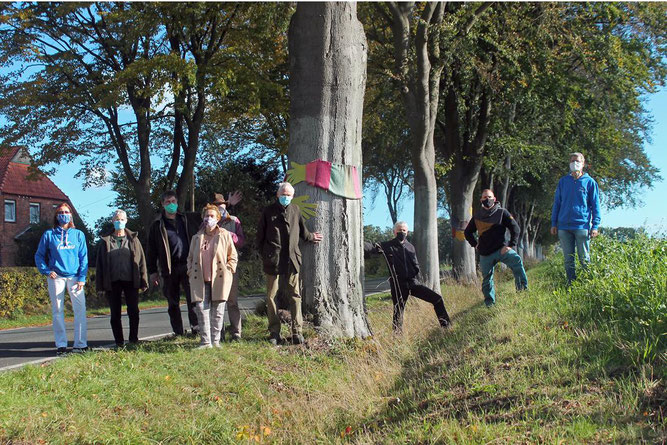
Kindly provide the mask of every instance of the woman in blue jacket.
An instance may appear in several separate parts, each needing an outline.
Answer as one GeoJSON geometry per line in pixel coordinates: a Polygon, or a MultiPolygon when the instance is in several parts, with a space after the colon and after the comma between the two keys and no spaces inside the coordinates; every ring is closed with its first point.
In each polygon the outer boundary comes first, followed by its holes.
{"type": "Polygon", "coordinates": [[[52,229],[47,230],[42,236],[35,257],[35,262],[40,273],[47,276],[48,290],[52,306],[53,329],[58,356],[67,352],[67,336],[65,327],[64,316],[65,291],[69,292],[74,313],[74,335],[73,352],[83,352],[87,350],[87,333],[86,310],[84,288],[88,267],[88,261],[86,241],[83,232],[75,228],[72,219],[72,212],[70,206],[66,203],[62,203],[56,209],[52,229]]]}

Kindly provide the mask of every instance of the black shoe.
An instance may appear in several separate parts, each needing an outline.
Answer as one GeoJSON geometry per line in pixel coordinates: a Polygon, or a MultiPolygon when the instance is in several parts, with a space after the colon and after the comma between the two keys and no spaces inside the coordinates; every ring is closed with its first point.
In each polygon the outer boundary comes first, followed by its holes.
{"type": "Polygon", "coordinates": [[[62,356],[67,354],[67,348],[65,347],[59,347],[58,349],[57,347],[56,354],[58,356],[62,356]]]}
{"type": "Polygon", "coordinates": [[[303,335],[299,334],[296,334],[292,335],[292,343],[295,345],[303,344],[305,341],[303,335]]]}
{"type": "Polygon", "coordinates": [[[230,342],[239,342],[241,339],[241,335],[237,333],[231,335],[230,342]]]}
{"type": "Polygon", "coordinates": [[[270,336],[269,341],[272,345],[277,346],[281,343],[281,338],[279,334],[277,334],[271,333],[270,336]]]}
{"type": "Polygon", "coordinates": [[[196,325],[191,327],[190,335],[194,337],[199,336],[200,331],[198,325],[196,325]]]}
{"type": "Polygon", "coordinates": [[[74,353],[84,353],[88,351],[89,351],[89,347],[85,346],[87,347],[79,348],[73,348],[72,351],[74,353]]]}
{"type": "Polygon", "coordinates": [[[448,320],[442,320],[440,324],[442,329],[450,329],[452,326],[452,322],[448,320]]]}

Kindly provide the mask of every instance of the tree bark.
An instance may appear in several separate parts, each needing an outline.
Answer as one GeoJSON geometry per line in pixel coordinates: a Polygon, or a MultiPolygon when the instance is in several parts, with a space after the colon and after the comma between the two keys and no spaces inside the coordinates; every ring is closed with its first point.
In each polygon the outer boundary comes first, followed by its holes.
{"type": "Polygon", "coordinates": [[[399,82],[412,139],[411,156],[414,172],[414,223],[413,240],[420,265],[423,284],[434,290],[440,292],[437,219],[437,187],[435,175],[435,156],[434,135],[439,98],[439,81],[444,66],[438,61],[439,49],[436,37],[443,19],[444,3],[430,2],[425,5],[413,38],[410,23],[414,2],[401,3],[389,1],[388,5],[391,12],[394,45],[395,73],[399,82]],[[416,56],[413,64],[409,55],[413,45],[416,56]]]}
{"type": "MultiPolygon", "coordinates": [[[[367,46],[363,28],[356,15],[356,3],[339,2],[323,3],[298,3],[289,28],[290,88],[290,134],[288,155],[290,161],[305,164],[318,158],[338,164],[353,165],[361,172],[361,130],[366,72],[367,46]]],[[[363,288],[362,201],[343,198],[302,182],[295,185],[295,196],[309,195],[309,201],[318,203],[316,215],[307,221],[309,230],[322,232],[324,239],[317,245],[306,243],[302,246],[303,258],[301,273],[303,283],[303,298],[306,311],[312,313],[317,327],[322,334],[333,337],[368,337],[371,333],[365,310],[363,288]]]]}

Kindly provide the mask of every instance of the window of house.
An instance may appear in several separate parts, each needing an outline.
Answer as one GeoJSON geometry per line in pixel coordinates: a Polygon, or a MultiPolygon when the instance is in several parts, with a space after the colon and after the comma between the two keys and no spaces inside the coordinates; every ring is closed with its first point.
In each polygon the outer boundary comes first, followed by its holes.
{"type": "Polygon", "coordinates": [[[40,219],[40,204],[38,203],[30,203],[30,222],[31,224],[35,224],[39,223],[40,219]]]}
{"type": "Polygon", "coordinates": [[[4,203],[4,221],[7,222],[16,222],[16,201],[12,200],[5,200],[4,203]]]}

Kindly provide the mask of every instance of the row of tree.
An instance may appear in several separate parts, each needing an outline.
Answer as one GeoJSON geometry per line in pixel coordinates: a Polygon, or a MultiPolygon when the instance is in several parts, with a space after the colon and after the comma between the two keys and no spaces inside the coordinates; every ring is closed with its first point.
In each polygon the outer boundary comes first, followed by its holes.
{"type": "MultiPolygon", "coordinates": [[[[415,195],[414,238],[427,286],[439,286],[438,210],[444,208],[451,219],[451,259],[455,276],[463,281],[475,278],[474,252],[461,237],[480,187],[493,187],[502,203],[518,217],[526,250],[548,231],[551,195],[572,151],[585,152],[593,175],[599,180],[608,207],[635,203],[637,187],[650,186],[658,176],[642,148],[650,125],[641,100],[665,82],[666,5],[658,3],[504,3],[410,2],[297,4],[283,3],[23,3],[0,4],[0,62],[3,66],[0,90],[0,111],[6,123],[0,131],[3,144],[25,144],[36,154],[35,166],[84,159],[82,174],[91,183],[109,180],[108,165],[122,206],[134,210],[142,228],[153,219],[156,195],[175,186],[181,203],[192,209],[215,190],[209,186],[241,157],[254,160],[245,177],[265,164],[264,179],[275,168],[289,169],[288,160],[303,164],[318,158],[342,164],[362,165],[367,188],[383,192],[394,221],[406,190],[415,195]]],[[[326,240],[316,249],[305,248],[306,303],[318,314],[317,322],[340,335],[366,335],[370,332],[363,315],[360,280],[362,219],[360,201],[338,198],[302,183],[296,192],[319,205],[310,227],[324,231],[326,240]]]]}
{"type": "Polygon", "coordinates": [[[435,285],[438,270],[435,216],[439,201],[449,214],[454,232],[452,257],[454,274],[462,281],[475,278],[474,252],[458,233],[464,229],[481,188],[493,188],[500,201],[516,215],[522,228],[522,242],[529,255],[536,241],[549,231],[551,200],[558,178],[567,171],[568,153],[579,151],[586,154],[591,174],[599,180],[607,207],[635,204],[639,187],[649,187],[658,176],[642,148],[650,126],[641,99],[664,84],[667,17],[665,4],[627,3],[520,3],[387,2],[360,5],[360,14],[369,38],[369,85],[366,104],[365,171],[385,192],[394,219],[400,192],[408,185],[415,198],[415,230],[417,250],[431,252],[420,257],[426,273],[435,285]],[[410,174],[401,174],[399,168],[410,167],[410,174]]]}

